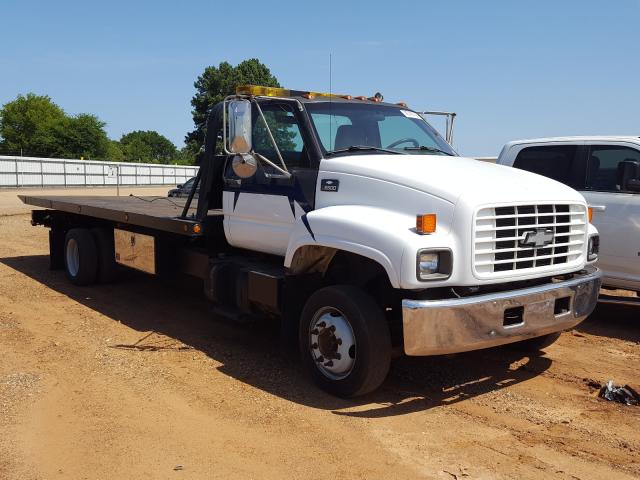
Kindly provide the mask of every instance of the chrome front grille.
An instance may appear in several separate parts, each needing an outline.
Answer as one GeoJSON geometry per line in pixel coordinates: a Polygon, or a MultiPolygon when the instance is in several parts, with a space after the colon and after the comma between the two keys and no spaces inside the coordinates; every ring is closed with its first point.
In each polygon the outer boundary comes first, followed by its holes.
{"type": "Polygon", "coordinates": [[[582,262],[584,253],[587,228],[586,208],[579,204],[528,204],[526,205],[500,206],[481,208],[476,215],[474,225],[474,269],[476,274],[481,277],[507,276],[515,271],[519,274],[557,270],[558,266],[568,267],[582,262]]]}

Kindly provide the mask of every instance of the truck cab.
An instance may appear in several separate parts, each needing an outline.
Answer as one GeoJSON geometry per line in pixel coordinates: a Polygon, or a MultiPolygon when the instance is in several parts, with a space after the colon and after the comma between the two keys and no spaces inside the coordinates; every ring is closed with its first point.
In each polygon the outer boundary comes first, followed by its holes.
{"type": "Polygon", "coordinates": [[[385,103],[380,95],[363,97],[245,85],[210,110],[200,169],[180,215],[172,214],[157,202],[82,199],[24,198],[24,202],[50,209],[33,213],[33,223],[50,226],[52,266],[64,263],[69,278],[79,285],[93,282],[113,262],[160,275],[188,274],[202,279],[203,291],[217,312],[239,320],[259,314],[280,322],[284,341],[296,340],[303,362],[317,384],[328,392],[347,398],[377,389],[387,375],[392,355],[436,355],[456,353],[513,343],[532,349],[544,348],[586,318],[596,305],[601,277],[595,266],[598,231],[589,223],[585,199],[571,188],[536,174],[462,158],[419,114],[403,103],[385,103]]]}
{"type": "Polygon", "coordinates": [[[603,271],[604,286],[633,290],[640,293],[640,137],[624,137],[602,136],[598,137],[571,137],[535,139],[509,142],[501,151],[497,163],[544,175],[578,190],[585,198],[593,212],[593,222],[602,237],[598,265],[603,271]]]}

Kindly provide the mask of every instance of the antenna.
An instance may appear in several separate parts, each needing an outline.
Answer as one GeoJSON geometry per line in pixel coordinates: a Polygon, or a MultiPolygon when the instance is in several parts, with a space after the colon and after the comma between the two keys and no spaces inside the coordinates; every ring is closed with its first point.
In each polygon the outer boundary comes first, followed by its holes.
{"type": "Polygon", "coordinates": [[[330,53],[329,56],[329,92],[331,95],[332,91],[332,53],[330,53]]]}

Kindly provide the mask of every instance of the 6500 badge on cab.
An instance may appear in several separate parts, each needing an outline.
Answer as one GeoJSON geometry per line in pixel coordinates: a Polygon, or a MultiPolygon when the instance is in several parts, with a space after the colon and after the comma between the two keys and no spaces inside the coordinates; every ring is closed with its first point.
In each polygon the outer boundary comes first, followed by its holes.
{"type": "Polygon", "coordinates": [[[337,192],[339,188],[339,180],[335,179],[322,179],[321,182],[321,191],[332,192],[337,192]]]}

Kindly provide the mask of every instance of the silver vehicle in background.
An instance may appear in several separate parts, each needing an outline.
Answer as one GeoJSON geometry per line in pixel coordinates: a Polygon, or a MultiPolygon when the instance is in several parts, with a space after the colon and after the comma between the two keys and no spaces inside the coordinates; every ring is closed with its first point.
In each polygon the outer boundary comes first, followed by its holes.
{"type": "Polygon", "coordinates": [[[587,136],[551,138],[511,141],[504,146],[496,163],[530,171],[551,178],[574,188],[584,195],[592,212],[593,222],[600,234],[601,242],[598,266],[604,273],[603,284],[609,287],[640,291],[640,136],[587,136]]]}

